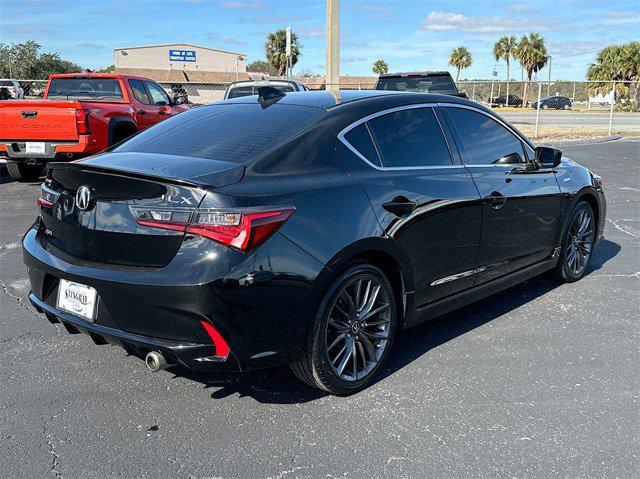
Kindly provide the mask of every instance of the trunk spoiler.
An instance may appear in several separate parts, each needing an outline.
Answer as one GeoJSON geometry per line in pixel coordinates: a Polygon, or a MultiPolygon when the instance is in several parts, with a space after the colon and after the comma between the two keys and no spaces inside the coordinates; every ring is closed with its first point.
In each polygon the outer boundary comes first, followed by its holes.
{"type": "Polygon", "coordinates": [[[243,178],[245,171],[245,165],[230,162],[201,158],[148,153],[106,153],[73,162],[56,162],[48,164],[48,168],[60,170],[70,169],[130,177],[196,187],[211,188],[217,188],[237,183],[243,178]]]}

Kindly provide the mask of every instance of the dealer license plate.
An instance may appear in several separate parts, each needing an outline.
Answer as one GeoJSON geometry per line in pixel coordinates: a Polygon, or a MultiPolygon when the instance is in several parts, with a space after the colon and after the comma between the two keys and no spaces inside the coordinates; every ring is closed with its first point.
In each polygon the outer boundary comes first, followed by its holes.
{"type": "Polygon", "coordinates": [[[94,320],[97,298],[97,293],[95,289],[86,285],[61,279],[59,285],[57,301],[57,307],[60,309],[90,321],[94,320]]]}

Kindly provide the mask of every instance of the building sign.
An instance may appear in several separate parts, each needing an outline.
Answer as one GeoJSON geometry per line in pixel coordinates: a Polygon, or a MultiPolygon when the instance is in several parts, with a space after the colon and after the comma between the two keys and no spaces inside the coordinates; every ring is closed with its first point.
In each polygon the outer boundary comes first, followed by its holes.
{"type": "Polygon", "coordinates": [[[188,50],[175,50],[171,49],[169,52],[169,57],[170,61],[185,62],[196,62],[196,51],[188,50]]]}

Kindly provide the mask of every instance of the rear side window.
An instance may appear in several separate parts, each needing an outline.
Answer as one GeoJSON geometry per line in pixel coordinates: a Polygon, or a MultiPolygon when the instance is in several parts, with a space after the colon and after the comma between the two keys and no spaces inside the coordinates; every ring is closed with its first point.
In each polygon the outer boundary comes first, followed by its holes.
{"type": "Polygon", "coordinates": [[[380,78],[375,88],[379,90],[403,91],[423,93],[436,93],[449,94],[458,92],[457,88],[450,75],[431,75],[427,76],[380,78]]]}
{"type": "Polygon", "coordinates": [[[510,164],[523,162],[525,157],[521,141],[512,133],[490,117],[474,111],[460,108],[446,108],[462,141],[466,156],[465,162],[470,165],[510,164]]]}
{"type": "Polygon", "coordinates": [[[363,123],[354,128],[344,135],[345,140],[363,156],[370,162],[377,166],[381,166],[379,158],[366,125],[363,123]]]}
{"type": "Polygon", "coordinates": [[[118,80],[113,78],[59,78],[51,80],[47,96],[48,99],[75,99],[98,100],[119,100],[123,99],[122,91],[118,80]]]}
{"type": "Polygon", "coordinates": [[[274,104],[264,109],[257,101],[255,103],[241,104],[221,103],[193,109],[170,118],[140,133],[113,150],[117,152],[139,152],[197,157],[239,163],[245,163],[259,157],[278,146],[319,120],[327,113],[325,109],[292,105],[282,105],[274,104]]]}
{"type": "Polygon", "coordinates": [[[129,84],[133,93],[134,97],[140,102],[144,104],[150,104],[151,102],[144,87],[143,82],[140,80],[129,79],[129,84]]]}
{"type": "Polygon", "coordinates": [[[253,95],[253,86],[249,85],[251,86],[243,86],[235,87],[231,88],[228,94],[227,98],[232,99],[230,98],[235,98],[253,95]]]}
{"type": "Polygon", "coordinates": [[[413,108],[390,113],[370,120],[369,124],[382,156],[383,165],[387,167],[409,167],[442,166],[451,165],[450,154],[435,114],[432,108],[413,108]]]}

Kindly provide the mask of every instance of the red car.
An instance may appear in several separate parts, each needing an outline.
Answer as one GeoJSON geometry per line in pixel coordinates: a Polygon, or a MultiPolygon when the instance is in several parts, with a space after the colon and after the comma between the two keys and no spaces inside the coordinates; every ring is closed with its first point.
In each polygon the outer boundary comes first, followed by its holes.
{"type": "Polygon", "coordinates": [[[50,161],[70,160],[97,153],[165,119],[188,109],[184,97],[172,99],[160,85],[149,79],[135,76],[82,72],[84,73],[51,75],[42,100],[8,101],[0,102],[0,156],[7,156],[7,164],[10,175],[15,181],[32,181],[38,178],[43,165],[50,161]]]}

